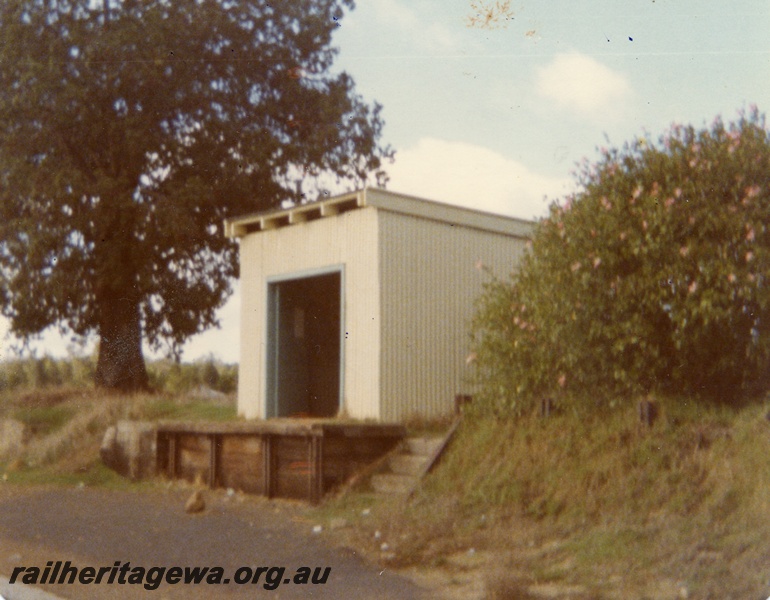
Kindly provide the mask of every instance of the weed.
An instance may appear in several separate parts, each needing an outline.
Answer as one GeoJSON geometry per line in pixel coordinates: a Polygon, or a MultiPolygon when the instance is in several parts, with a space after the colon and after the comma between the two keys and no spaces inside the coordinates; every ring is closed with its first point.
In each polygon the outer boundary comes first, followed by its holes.
{"type": "Polygon", "coordinates": [[[762,577],[770,552],[770,524],[765,524],[770,504],[770,425],[765,404],[749,404],[736,408],[690,403],[680,398],[659,398],[660,413],[652,427],[641,424],[634,403],[620,403],[605,411],[567,410],[543,419],[533,415],[510,420],[470,415],[465,419],[442,460],[409,504],[371,510],[371,516],[354,524],[367,532],[359,542],[372,545],[367,536],[377,529],[389,540],[399,540],[395,565],[451,566],[445,558],[467,547],[485,550],[498,558],[487,579],[488,598],[528,598],[527,581],[566,587],[578,582],[595,597],[660,597],[657,585],[668,585],[678,594],[678,582],[696,582],[687,586],[698,597],[749,597],[764,592],[762,577]]]}
{"type": "Polygon", "coordinates": [[[21,408],[17,409],[13,414],[14,418],[26,424],[31,434],[36,435],[46,435],[61,429],[74,414],[74,409],[67,406],[56,405],[52,406],[37,406],[21,408]]]}

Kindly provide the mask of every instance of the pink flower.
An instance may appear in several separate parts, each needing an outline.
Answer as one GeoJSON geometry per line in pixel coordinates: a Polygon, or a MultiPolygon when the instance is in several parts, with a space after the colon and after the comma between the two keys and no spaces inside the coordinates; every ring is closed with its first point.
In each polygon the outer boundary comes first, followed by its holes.
{"type": "Polygon", "coordinates": [[[745,258],[746,262],[748,263],[752,261],[754,257],[754,253],[751,251],[750,251],[746,253],[745,258]]]}
{"type": "Polygon", "coordinates": [[[580,269],[581,268],[581,264],[580,262],[576,262],[572,264],[570,268],[573,273],[580,269]]]}
{"type": "Polygon", "coordinates": [[[670,197],[666,199],[664,204],[666,208],[670,208],[675,202],[675,199],[672,197],[670,197]]]}
{"type": "Polygon", "coordinates": [[[752,243],[755,239],[755,231],[753,227],[754,226],[751,226],[747,225],[747,229],[746,240],[752,243]]]}
{"type": "Polygon", "coordinates": [[[697,290],[698,286],[697,282],[696,281],[692,281],[690,285],[688,286],[688,290],[690,294],[694,293],[697,290]]]}
{"type": "Polygon", "coordinates": [[[759,195],[761,191],[761,187],[758,185],[754,185],[752,186],[746,187],[744,191],[746,200],[747,199],[753,198],[759,195]]]}
{"type": "Polygon", "coordinates": [[[466,365],[469,365],[475,361],[477,357],[476,353],[470,353],[466,358],[466,365]]]}
{"type": "Polygon", "coordinates": [[[682,191],[680,187],[676,187],[674,191],[674,195],[676,198],[680,198],[682,194],[682,191]]]}
{"type": "Polygon", "coordinates": [[[562,373],[558,378],[558,383],[560,387],[564,388],[566,384],[566,374],[562,373]]]}
{"type": "Polygon", "coordinates": [[[638,186],[637,186],[632,195],[632,198],[635,200],[639,198],[641,196],[643,189],[641,185],[640,185],[638,186]]]}
{"type": "Polygon", "coordinates": [[[731,273],[729,273],[727,278],[730,283],[734,283],[736,281],[736,277],[735,274],[731,273]]]}
{"type": "Polygon", "coordinates": [[[598,268],[600,265],[602,261],[603,260],[599,257],[595,257],[593,261],[593,265],[594,269],[598,268]]]}
{"type": "Polygon", "coordinates": [[[689,247],[687,246],[682,246],[681,248],[680,246],[679,252],[682,257],[686,257],[689,253],[689,247]]]}

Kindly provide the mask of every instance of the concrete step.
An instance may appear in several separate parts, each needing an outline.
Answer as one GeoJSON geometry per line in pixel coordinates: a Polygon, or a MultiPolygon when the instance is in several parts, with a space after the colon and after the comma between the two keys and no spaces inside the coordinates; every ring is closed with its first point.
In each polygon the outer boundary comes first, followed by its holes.
{"type": "Polygon", "coordinates": [[[416,477],[391,473],[385,473],[372,476],[371,481],[371,485],[375,492],[383,494],[406,494],[415,486],[418,481],[416,477]]]}
{"type": "Polygon", "coordinates": [[[412,454],[422,456],[431,456],[443,442],[444,438],[442,437],[412,437],[406,439],[407,447],[412,454]]]}
{"type": "Polygon", "coordinates": [[[398,454],[391,457],[389,461],[390,470],[395,474],[417,476],[421,474],[427,462],[428,457],[420,455],[410,454],[398,454]]]}

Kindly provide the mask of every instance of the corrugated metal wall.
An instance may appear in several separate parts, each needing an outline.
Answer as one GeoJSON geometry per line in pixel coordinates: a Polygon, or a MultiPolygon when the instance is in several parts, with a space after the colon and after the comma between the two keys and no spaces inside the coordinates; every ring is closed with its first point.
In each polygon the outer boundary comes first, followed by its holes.
{"type": "Polygon", "coordinates": [[[373,207],[358,209],[336,216],[247,235],[241,238],[241,358],[239,374],[238,413],[250,418],[265,416],[267,285],[270,278],[292,274],[300,274],[337,265],[344,265],[342,307],[345,331],[342,352],[344,362],[343,379],[343,409],[353,418],[379,418],[379,385],[380,321],[377,210],[373,207]]]}
{"type": "Polygon", "coordinates": [[[479,260],[500,277],[509,274],[521,258],[526,242],[522,239],[461,226],[380,210],[379,223],[382,319],[381,388],[382,420],[402,420],[412,415],[437,416],[452,411],[455,393],[472,393],[466,381],[469,372],[465,361],[469,353],[470,321],[473,315],[473,307],[487,275],[476,267],[479,260]]]}

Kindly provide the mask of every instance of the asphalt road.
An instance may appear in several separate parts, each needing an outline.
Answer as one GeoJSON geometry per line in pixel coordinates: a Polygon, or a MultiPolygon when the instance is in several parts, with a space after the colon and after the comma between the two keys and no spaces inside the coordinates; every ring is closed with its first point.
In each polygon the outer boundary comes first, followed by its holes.
{"type": "MultiPolygon", "coordinates": [[[[133,492],[86,489],[28,488],[0,494],[0,573],[8,578],[16,567],[38,566],[42,573],[47,561],[69,561],[77,567],[111,567],[118,561],[137,567],[222,567],[225,578],[233,579],[240,567],[285,567],[283,577],[278,580],[279,570],[263,573],[279,584],[274,590],[265,589],[265,576],[256,584],[205,584],[163,583],[152,592],[137,584],[60,584],[40,586],[43,590],[65,598],[89,600],[99,598],[164,600],[210,598],[281,598],[421,599],[425,596],[415,584],[397,575],[365,563],[351,551],[334,547],[321,535],[314,534],[303,508],[283,502],[251,498],[241,501],[220,492],[207,495],[207,509],[201,514],[189,515],[184,512],[184,504],[191,491],[178,489],[133,492]],[[300,567],[332,568],[324,585],[285,583],[285,579],[292,579],[300,567]]],[[[13,593],[24,588],[5,585],[5,600],[15,600],[13,593]]]]}

